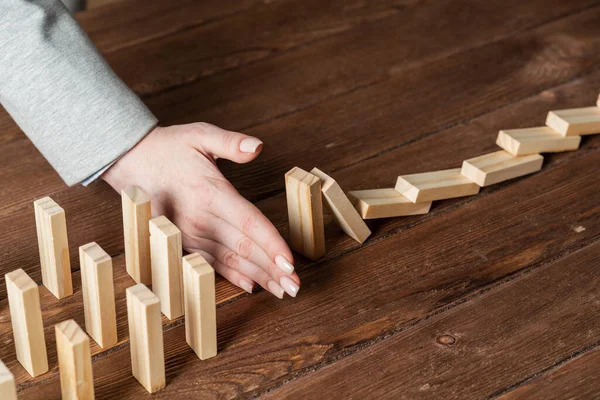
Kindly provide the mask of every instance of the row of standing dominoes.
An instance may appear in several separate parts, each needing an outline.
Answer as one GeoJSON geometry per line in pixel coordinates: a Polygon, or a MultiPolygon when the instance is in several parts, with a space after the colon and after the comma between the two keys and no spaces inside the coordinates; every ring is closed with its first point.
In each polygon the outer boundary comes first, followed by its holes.
{"type": "MultiPolygon", "coordinates": [[[[161,311],[169,320],[185,315],[186,341],[202,361],[216,355],[217,351],[215,290],[214,270],[204,258],[196,253],[182,257],[181,231],[164,216],[151,219],[150,199],[137,186],[122,191],[124,233],[127,271],[137,284],[126,289],[127,312],[131,352],[132,374],[150,393],[156,392],[165,386],[164,350],[161,311]],[[152,291],[146,286],[152,284],[152,291]]],[[[94,397],[94,391],[89,336],[102,348],[112,347],[118,341],[117,330],[112,259],[97,243],[90,243],[79,247],[80,268],[86,334],[74,320],[67,320],[55,325],[55,333],[63,398],[89,399],[94,397]]],[[[21,268],[5,275],[17,360],[33,378],[48,371],[48,361],[38,285],[21,268]]],[[[43,284],[58,300],[73,295],[65,212],[56,202],[47,197],[34,203],[43,284]]],[[[3,399],[16,399],[15,377],[0,360],[0,393],[3,399]]]]}
{"type": "Polygon", "coordinates": [[[390,188],[352,191],[348,193],[352,203],[334,179],[316,168],[309,172],[296,167],[286,174],[286,188],[291,248],[312,260],[316,260],[325,254],[325,242],[322,204],[324,199],[334,219],[346,233],[362,244],[371,233],[362,219],[394,217],[428,213],[433,201],[478,194],[480,188],[539,171],[542,167],[543,157],[540,153],[571,151],[579,148],[581,135],[600,134],[600,95],[596,106],[548,112],[546,126],[523,129],[505,130],[499,132],[496,143],[502,150],[463,161],[462,168],[399,176],[395,188],[390,188]]]}

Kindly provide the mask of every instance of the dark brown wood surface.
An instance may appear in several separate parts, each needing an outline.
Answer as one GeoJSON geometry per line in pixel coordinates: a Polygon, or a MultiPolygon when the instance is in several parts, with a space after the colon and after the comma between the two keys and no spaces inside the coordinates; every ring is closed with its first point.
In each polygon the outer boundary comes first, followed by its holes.
{"type": "MultiPolygon", "coordinates": [[[[231,181],[287,235],[283,174],[293,166],[320,168],[334,176],[345,190],[394,186],[396,175],[458,167],[464,159],[495,150],[497,130],[542,125],[548,110],[593,105],[600,91],[600,2],[587,0],[556,1],[400,0],[340,0],[204,1],[130,0],[83,13],[77,17],[118,74],[144,99],[164,124],[207,121],[261,137],[266,145],[260,159],[248,165],[220,164],[231,181]]],[[[326,226],[328,253],[315,264],[298,256],[297,269],[303,282],[298,297],[280,301],[263,291],[249,296],[220,278],[217,283],[219,356],[202,362],[185,343],[183,320],[164,321],[168,386],[154,397],[192,398],[268,396],[272,397],[395,398],[592,398],[600,393],[598,370],[600,271],[600,136],[585,137],[579,151],[546,155],[542,172],[485,188],[476,196],[436,202],[428,215],[369,221],[373,234],[362,247],[330,223],[326,226]]],[[[0,222],[0,274],[22,268],[41,283],[32,201],[50,194],[66,211],[76,294],[59,302],[44,288],[40,289],[51,372],[32,380],[15,359],[4,280],[0,278],[0,356],[17,378],[20,398],[60,398],[53,325],[70,317],[83,324],[77,246],[95,240],[114,257],[119,343],[106,351],[91,343],[97,398],[150,397],[131,375],[124,291],[133,282],[125,272],[119,196],[105,184],[67,188],[5,112],[0,113],[0,222]]]]}

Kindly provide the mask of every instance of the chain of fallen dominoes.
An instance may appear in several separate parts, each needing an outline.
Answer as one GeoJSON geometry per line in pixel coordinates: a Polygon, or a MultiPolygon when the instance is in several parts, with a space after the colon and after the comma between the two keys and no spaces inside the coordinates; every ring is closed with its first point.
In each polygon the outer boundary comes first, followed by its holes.
{"type": "Polygon", "coordinates": [[[600,134],[600,95],[596,107],[575,108],[548,112],[546,126],[500,131],[496,143],[502,150],[463,161],[462,168],[399,176],[394,188],[349,191],[348,198],[334,179],[316,168],[309,173],[297,167],[286,173],[286,186],[291,248],[312,260],[316,260],[325,254],[325,242],[322,204],[324,199],[334,219],[345,233],[361,244],[372,234],[363,219],[385,218],[428,213],[433,201],[478,194],[480,188],[539,171],[542,167],[543,157],[540,153],[564,152],[578,149],[581,141],[581,135],[600,134]]]}

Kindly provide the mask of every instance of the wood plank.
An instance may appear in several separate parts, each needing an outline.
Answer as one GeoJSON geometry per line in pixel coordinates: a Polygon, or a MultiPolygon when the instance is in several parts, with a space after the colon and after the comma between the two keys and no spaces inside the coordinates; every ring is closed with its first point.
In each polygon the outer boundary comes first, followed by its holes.
{"type": "Polygon", "coordinates": [[[600,107],[585,107],[583,108],[579,108],[562,110],[550,111],[547,116],[546,125],[565,136],[578,135],[583,135],[596,134],[600,133],[600,107]]]}
{"type": "Polygon", "coordinates": [[[347,194],[353,199],[354,205],[359,212],[362,218],[367,219],[385,218],[403,216],[425,214],[429,212],[432,203],[428,202],[414,203],[399,193],[393,188],[386,188],[384,189],[372,189],[355,191],[351,191],[347,194]]]}
{"type": "Polygon", "coordinates": [[[564,136],[550,128],[545,127],[539,127],[505,130],[501,130],[498,135],[496,144],[514,156],[521,156],[539,153],[571,151],[578,149],[581,141],[581,136],[564,136]]]}
{"type": "Polygon", "coordinates": [[[142,283],[149,286],[152,282],[150,251],[150,240],[149,223],[152,217],[150,197],[137,186],[133,186],[121,191],[122,202],[124,242],[127,270],[130,275],[137,283],[142,283]]]}
{"type": "Polygon", "coordinates": [[[363,397],[391,398],[404,397],[413,399],[422,398],[466,399],[491,397],[498,389],[530,375],[596,340],[600,331],[600,321],[595,317],[600,309],[594,300],[600,293],[600,243],[595,243],[569,256],[492,290],[445,313],[435,316],[423,324],[397,334],[338,362],[294,381],[268,394],[265,398],[363,397]]]}
{"type": "Polygon", "coordinates": [[[92,362],[90,352],[90,341],[87,335],[74,320],[68,320],[55,325],[55,333],[60,374],[62,399],[69,399],[94,400],[94,383],[92,369],[92,362]]]}
{"type": "Polygon", "coordinates": [[[462,166],[461,173],[472,181],[483,187],[499,183],[536,172],[542,168],[543,158],[540,154],[536,154],[517,157],[504,150],[494,152],[472,158],[464,161],[462,166]]]}
{"type": "Polygon", "coordinates": [[[433,201],[474,195],[479,193],[480,187],[472,180],[462,174],[460,169],[451,169],[446,170],[399,176],[396,183],[395,190],[407,198],[414,203],[429,202],[433,201]]]}

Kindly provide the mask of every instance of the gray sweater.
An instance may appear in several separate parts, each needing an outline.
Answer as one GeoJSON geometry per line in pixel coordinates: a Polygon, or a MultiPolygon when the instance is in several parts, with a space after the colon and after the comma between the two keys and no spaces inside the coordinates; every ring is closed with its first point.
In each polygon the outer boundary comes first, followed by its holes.
{"type": "Polygon", "coordinates": [[[0,102],[67,184],[72,185],[93,178],[137,143],[157,124],[157,120],[141,101],[113,72],[63,4],[58,0],[0,0],[0,102]]]}

